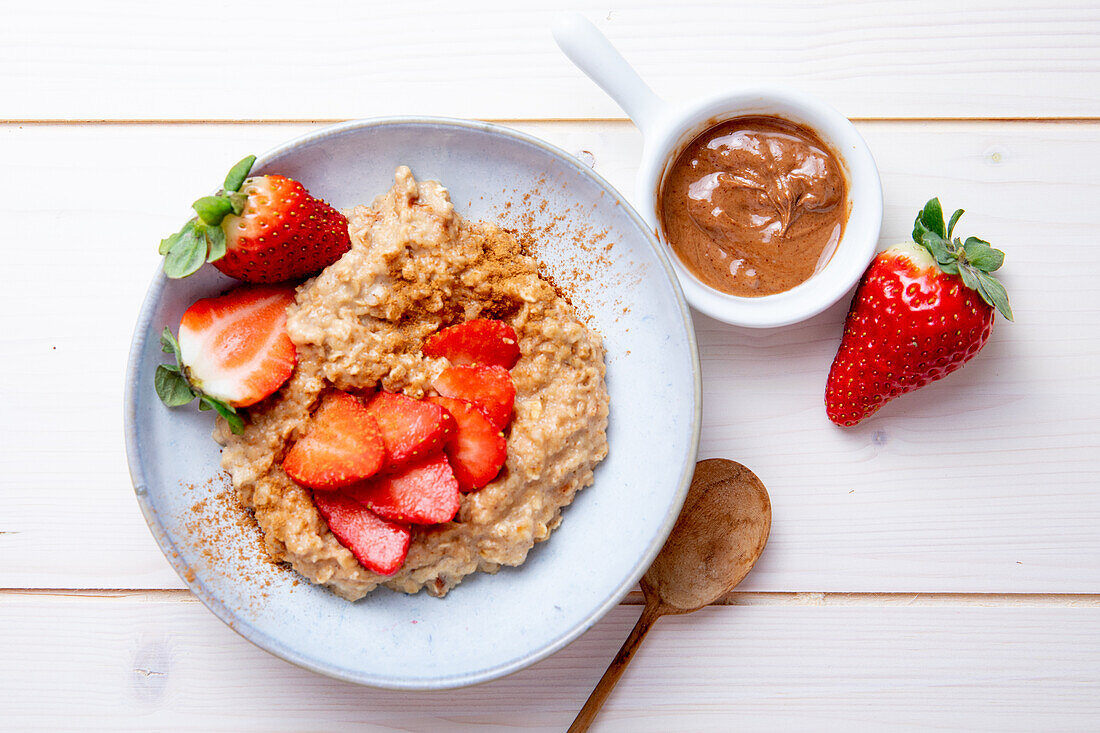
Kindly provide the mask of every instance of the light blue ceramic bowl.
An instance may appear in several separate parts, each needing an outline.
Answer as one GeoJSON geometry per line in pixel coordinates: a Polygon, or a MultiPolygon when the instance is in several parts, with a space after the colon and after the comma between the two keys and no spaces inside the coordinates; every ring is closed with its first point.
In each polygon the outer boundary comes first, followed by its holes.
{"type": "Polygon", "coordinates": [[[690,315],[667,258],[633,208],[600,176],[562,151],[528,135],[488,123],[432,118],[385,118],[336,125],[294,140],[262,156],[255,167],[300,179],[314,193],[341,208],[368,202],[391,185],[394,167],[408,164],[418,178],[442,180],[463,216],[512,224],[552,225],[538,253],[547,271],[568,289],[579,310],[605,339],[610,397],[609,456],[597,469],[594,485],[580,493],[549,540],[535,547],[522,567],[471,576],[443,599],[379,589],[354,605],[287,572],[264,570],[246,533],[222,532],[215,552],[210,551],[218,520],[191,508],[226,485],[220,473],[218,447],[211,439],[212,417],[191,407],[171,410],[161,405],[152,387],[155,367],[164,360],[157,337],[165,325],[175,329],[185,308],[196,299],[223,290],[234,283],[210,268],[184,281],[168,281],[159,273],[150,287],[136,327],[126,377],[125,425],[128,460],[138,500],[160,548],[199,599],[243,637],[292,663],[347,681],[395,689],[436,689],[473,684],[514,672],[561,649],[592,625],[634,586],[662,545],[682,505],[694,467],[700,419],[700,372],[690,315]],[[577,246],[576,237],[604,236],[596,246],[577,246]]]}

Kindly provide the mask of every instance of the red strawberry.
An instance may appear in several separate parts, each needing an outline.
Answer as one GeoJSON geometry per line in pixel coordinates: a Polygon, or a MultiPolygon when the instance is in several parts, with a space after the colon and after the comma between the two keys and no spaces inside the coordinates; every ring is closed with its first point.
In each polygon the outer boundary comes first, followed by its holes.
{"type": "Polygon", "coordinates": [[[500,366],[510,370],[520,357],[517,335],[511,326],[498,320],[475,319],[442,329],[427,338],[422,349],[425,355],[436,358],[445,357],[454,365],[484,364],[500,366]]]}
{"type": "Polygon", "coordinates": [[[160,250],[165,256],[164,271],[171,278],[186,277],[199,269],[204,261],[211,262],[225,274],[252,283],[272,283],[301,278],[314,273],[339,259],[351,247],[346,218],[327,203],[311,196],[301,183],[277,174],[246,178],[256,157],[250,156],[237,163],[226,178],[223,190],[216,195],[200,198],[192,205],[198,216],[187,223],[180,232],[162,241],[160,250]]]}
{"type": "Polygon", "coordinates": [[[387,455],[386,470],[398,469],[410,462],[438,451],[455,427],[454,421],[446,410],[437,405],[411,398],[401,394],[379,392],[370,402],[367,409],[377,422],[386,448],[387,455]]]}
{"type": "Polygon", "coordinates": [[[340,391],[326,396],[306,427],[305,433],[288,452],[282,464],[287,474],[299,484],[318,490],[332,490],[345,487],[374,475],[384,465],[385,449],[377,423],[364,406],[351,395],[340,391]]]}
{"type": "Polygon", "coordinates": [[[461,499],[458,482],[445,456],[439,452],[404,469],[401,473],[377,477],[348,488],[344,492],[369,508],[381,517],[388,520],[418,524],[433,524],[451,521],[458,511],[461,499]]]}
{"type": "Polygon", "coordinates": [[[497,476],[506,459],[507,451],[506,441],[502,434],[477,407],[467,401],[443,397],[429,397],[429,401],[444,407],[455,419],[458,428],[448,439],[444,448],[459,484],[460,491],[467,492],[483,487],[497,476]]]}
{"type": "Polygon", "coordinates": [[[392,575],[399,570],[407,555],[412,535],[406,526],[386,521],[352,498],[337,492],[314,492],[314,501],[319,512],[328,524],[329,528],[339,541],[352,552],[361,565],[367,569],[383,575],[392,575]]]}
{"type": "Polygon", "coordinates": [[[927,203],[915,222],[914,243],[898,244],[875,257],[862,279],[849,310],[842,341],[829,374],[825,396],[827,415],[837,425],[852,426],[876,412],[886,401],[939,379],[961,367],[983,347],[991,332],[995,308],[1011,321],[1012,317],[1005,288],[990,274],[1002,265],[1004,254],[976,237],[950,240],[954,226],[963,210],[957,210],[946,227],[938,198],[927,203]]]}
{"type": "Polygon", "coordinates": [[[501,366],[466,365],[448,367],[433,383],[433,387],[441,396],[469,401],[480,409],[498,430],[501,430],[510,422],[516,391],[509,372],[501,366]]]}

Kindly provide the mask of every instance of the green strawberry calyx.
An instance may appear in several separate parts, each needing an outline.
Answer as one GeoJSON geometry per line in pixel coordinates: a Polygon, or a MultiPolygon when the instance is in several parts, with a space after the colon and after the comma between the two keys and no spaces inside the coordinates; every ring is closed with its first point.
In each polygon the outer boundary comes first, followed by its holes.
{"type": "Polygon", "coordinates": [[[992,273],[1000,268],[1004,261],[1004,252],[994,248],[987,242],[976,237],[968,237],[965,241],[957,237],[952,239],[954,228],[965,210],[957,209],[946,224],[941,203],[937,197],[927,202],[916,218],[912,236],[914,241],[928,251],[935,259],[940,269],[948,274],[958,275],[967,287],[977,292],[986,303],[995,308],[1009,321],[1014,320],[1006,289],[992,273]]]}
{"type": "Polygon", "coordinates": [[[227,246],[225,234],[221,226],[222,220],[231,213],[239,216],[243,210],[248,197],[240,191],[257,157],[250,154],[234,165],[226,177],[222,189],[217,194],[200,198],[191,205],[197,214],[176,233],[162,240],[159,247],[159,253],[164,256],[163,269],[168,278],[178,279],[194,274],[205,262],[214,262],[225,255],[227,246]]]}
{"type": "Polygon", "coordinates": [[[165,353],[174,354],[175,364],[159,364],[156,370],[154,381],[155,390],[164,404],[170,407],[176,407],[188,404],[198,397],[200,410],[214,410],[226,420],[234,434],[240,434],[243,430],[244,424],[242,414],[235,408],[223,401],[206,394],[188,377],[187,370],[182,360],[179,343],[166,326],[161,336],[162,349],[165,353]]]}

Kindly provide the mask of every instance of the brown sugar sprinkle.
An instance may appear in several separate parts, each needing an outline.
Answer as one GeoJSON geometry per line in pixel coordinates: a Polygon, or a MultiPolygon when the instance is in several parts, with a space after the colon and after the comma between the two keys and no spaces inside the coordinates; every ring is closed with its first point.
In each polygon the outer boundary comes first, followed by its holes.
{"type": "MultiPolygon", "coordinates": [[[[199,557],[207,568],[239,583],[240,587],[248,589],[250,603],[259,604],[267,599],[266,590],[275,582],[288,580],[294,575],[287,565],[273,560],[265,550],[263,536],[253,516],[240,502],[227,474],[222,473],[201,485],[185,485],[184,490],[204,494],[203,498],[196,500],[188,510],[184,520],[185,540],[193,556],[199,557]]],[[[195,568],[187,568],[184,575],[187,582],[193,582],[196,576],[195,568]]]]}

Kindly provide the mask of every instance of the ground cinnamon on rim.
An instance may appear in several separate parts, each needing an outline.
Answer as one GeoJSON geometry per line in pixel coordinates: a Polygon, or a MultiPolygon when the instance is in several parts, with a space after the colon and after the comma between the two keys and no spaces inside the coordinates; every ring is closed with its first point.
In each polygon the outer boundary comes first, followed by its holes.
{"type": "MultiPolygon", "coordinates": [[[[191,550],[190,555],[198,559],[204,568],[240,583],[248,592],[250,605],[260,604],[268,598],[266,590],[277,582],[292,579],[293,571],[285,564],[272,559],[265,548],[263,536],[253,516],[240,502],[227,474],[221,473],[201,484],[189,484],[182,487],[185,491],[202,495],[188,509],[183,521],[186,545],[191,550]]],[[[190,583],[194,582],[197,576],[196,566],[192,565],[184,569],[184,579],[190,583]]]]}
{"type": "MultiPolygon", "coordinates": [[[[510,198],[497,206],[494,216],[521,244],[525,252],[542,263],[547,259],[539,254],[551,243],[564,242],[566,246],[583,255],[572,258],[565,265],[566,269],[555,276],[540,264],[539,275],[554,287],[558,295],[574,306],[580,318],[591,326],[591,315],[575,295],[581,289],[590,290],[601,283],[611,286],[600,294],[613,299],[611,304],[624,315],[629,313],[630,305],[619,299],[615,293],[638,284],[642,281],[641,273],[624,279],[621,273],[613,281],[611,273],[615,270],[612,253],[616,243],[608,240],[610,233],[608,228],[596,230],[576,211],[579,205],[570,206],[561,211],[553,211],[545,191],[551,184],[542,176],[534,187],[523,192],[502,190],[510,198]]],[[[608,201],[606,205],[619,205],[615,202],[608,201]]]]}

